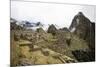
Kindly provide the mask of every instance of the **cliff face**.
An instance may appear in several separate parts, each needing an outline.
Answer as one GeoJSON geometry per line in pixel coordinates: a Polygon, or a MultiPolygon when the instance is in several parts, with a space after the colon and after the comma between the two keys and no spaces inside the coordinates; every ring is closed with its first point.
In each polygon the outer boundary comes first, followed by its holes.
{"type": "Polygon", "coordinates": [[[74,18],[72,21],[72,23],[69,29],[70,29],[70,31],[76,34],[80,37],[84,39],[86,39],[86,35],[87,37],[88,33],[90,33],[90,31],[91,21],[87,18],[84,16],[82,12],[79,12],[74,18]]]}
{"type": "Polygon", "coordinates": [[[74,18],[72,21],[72,23],[69,29],[70,29],[71,32],[77,35],[81,38],[88,41],[89,43],[90,41],[89,40],[92,38],[92,39],[96,38],[94,37],[95,35],[94,31],[95,33],[95,23],[91,22],[88,18],[84,16],[82,12],[79,12],[74,18]],[[92,37],[91,37],[91,36],[92,36],[92,37]]]}
{"type": "MultiPolygon", "coordinates": [[[[89,50],[87,51],[87,54],[89,57],[95,58],[94,54],[95,55],[95,23],[90,21],[89,19],[83,15],[83,13],[82,12],[80,12],[75,16],[74,19],[72,20],[72,23],[71,25],[70,28],[69,28],[72,33],[76,35],[81,39],[85,40],[88,44],[87,44],[89,48],[89,50]],[[88,55],[88,52],[91,56],[88,55]]],[[[77,51],[73,54],[78,53],[79,54],[79,53],[81,54],[81,53],[85,53],[83,51],[77,51]],[[82,52],[80,53],[80,52],[82,52]]],[[[94,59],[90,59],[90,60],[94,60],[94,59]]]]}

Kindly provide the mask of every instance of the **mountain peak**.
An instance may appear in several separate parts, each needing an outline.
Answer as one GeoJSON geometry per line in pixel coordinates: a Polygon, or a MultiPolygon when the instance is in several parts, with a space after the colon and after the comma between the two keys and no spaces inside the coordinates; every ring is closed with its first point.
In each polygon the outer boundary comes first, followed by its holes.
{"type": "Polygon", "coordinates": [[[81,12],[79,12],[78,15],[83,15],[83,13],[81,12]]]}
{"type": "Polygon", "coordinates": [[[82,12],[78,12],[75,17],[81,17],[79,16],[85,17],[83,13],[82,12]]]}
{"type": "Polygon", "coordinates": [[[85,16],[82,12],[78,12],[77,16],[76,14],[72,21],[72,23],[69,29],[70,29],[71,32],[74,32],[77,27],[81,25],[82,26],[86,25],[84,26],[88,27],[88,25],[89,25],[91,21],[86,17],[85,16]]]}

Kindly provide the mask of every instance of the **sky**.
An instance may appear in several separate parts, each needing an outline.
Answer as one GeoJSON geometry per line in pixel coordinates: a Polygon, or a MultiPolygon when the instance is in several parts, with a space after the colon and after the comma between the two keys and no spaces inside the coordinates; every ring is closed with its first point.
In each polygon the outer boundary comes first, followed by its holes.
{"type": "Polygon", "coordinates": [[[90,19],[90,21],[94,22],[96,21],[95,16],[96,18],[95,13],[95,8],[96,10],[95,6],[91,5],[80,5],[64,4],[60,4],[48,3],[32,2],[16,1],[11,1],[11,17],[19,21],[27,20],[28,21],[36,23],[36,22],[40,22],[46,25],[51,24],[56,24],[58,26],[60,27],[58,28],[67,27],[69,28],[70,24],[71,24],[72,20],[77,13],[78,15],[78,12],[83,12],[84,15],[90,19]]]}

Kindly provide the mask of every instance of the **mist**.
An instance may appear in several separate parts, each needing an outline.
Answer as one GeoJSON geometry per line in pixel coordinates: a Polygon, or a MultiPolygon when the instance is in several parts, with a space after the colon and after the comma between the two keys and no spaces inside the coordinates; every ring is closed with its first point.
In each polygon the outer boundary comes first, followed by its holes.
{"type": "Polygon", "coordinates": [[[71,24],[72,20],[77,13],[79,12],[83,12],[83,13],[86,17],[90,19],[90,21],[95,22],[95,16],[96,18],[95,13],[95,8],[96,10],[95,6],[85,5],[75,5],[69,4],[71,5],[67,4],[60,4],[48,3],[32,2],[16,1],[11,1],[11,17],[19,21],[27,20],[28,21],[36,23],[36,22],[40,22],[46,25],[50,24],[54,24],[58,26],[60,27],[58,28],[67,27],[69,28],[70,24],[71,24]]]}

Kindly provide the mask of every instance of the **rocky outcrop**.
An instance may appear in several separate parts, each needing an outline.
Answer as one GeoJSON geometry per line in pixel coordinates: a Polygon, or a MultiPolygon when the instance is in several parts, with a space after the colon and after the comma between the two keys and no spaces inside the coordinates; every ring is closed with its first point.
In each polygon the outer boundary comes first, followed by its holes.
{"type": "Polygon", "coordinates": [[[69,29],[70,29],[70,31],[74,33],[80,37],[81,38],[85,40],[90,36],[91,36],[90,33],[92,34],[93,31],[91,30],[96,30],[92,28],[96,28],[92,26],[94,25],[95,26],[94,24],[96,23],[92,23],[87,17],[86,18],[82,12],[79,12],[74,18],[72,21],[72,23],[69,29]]]}
{"type": "Polygon", "coordinates": [[[64,27],[59,29],[61,31],[70,32],[68,28],[67,27],[64,27]]]}
{"type": "MultiPolygon", "coordinates": [[[[83,57],[85,56],[82,54],[86,54],[88,56],[86,57],[85,58],[89,59],[88,60],[88,62],[89,60],[90,62],[92,57],[92,62],[94,59],[95,61],[95,23],[90,21],[87,17],[86,18],[82,12],[79,12],[74,18],[72,21],[72,23],[69,29],[70,29],[70,30],[73,34],[79,36],[77,37],[81,37],[79,38],[84,40],[89,44],[87,44],[89,48],[89,51],[87,51],[84,53],[84,51],[80,51],[80,50],[73,52],[74,54],[77,53],[82,57],[83,57]],[[90,53],[91,57],[90,56],[89,55],[90,53]],[[88,57],[90,57],[90,58],[87,58],[88,57]]],[[[79,57],[76,58],[79,59],[79,57]]],[[[86,60],[84,59],[83,59],[84,61],[86,60]]],[[[76,56],[78,56],[77,54],[76,56]]],[[[82,61],[82,58],[81,59],[82,61]]]]}
{"type": "Polygon", "coordinates": [[[42,29],[44,28],[37,28],[36,32],[41,33],[47,33],[42,29]]]}
{"type": "MultiPolygon", "coordinates": [[[[82,12],[79,12],[74,18],[72,21],[72,23],[69,29],[70,29],[70,31],[77,35],[81,38],[85,40],[90,43],[90,42],[93,42],[94,44],[95,39],[94,41],[95,37],[95,23],[91,22],[88,18],[84,16],[82,12]]],[[[91,43],[91,44],[92,44],[93,43],[91,43]]]]}
{"type": "Polygon", "coordinates": [[[10,29],[13,30],[24,30],[24,28],[18,25],[17,24],[17,20],[16,20],[12,18],[10,20],[10,29]]]}
{"type": "Polygon", "coordinates": [[[52,24],[51,24],[48,29],[47,32],[53,34],[51,35],[55,35],[57,32],[57,31],[56,27],[52,24]]]}
{"type": "Polygon", "coordinates": [[[81,38],[86,39],[86,38],[88,34],[89,32],[90,34],[90,30],[91,22],[88,18],[84,16],[82,12],[79,12],[74,18],[72,21],[72,23],[69,29],[70,29],[70,31],[74,33],[80,37],[81,38]]]}
{"type": "Polygon", "coordinates": [[[79,62],[86,62],[95,61],[94,58],[95,60],[95,55],[92,51],[88,50],[74,50],[76,51],[72,51],[72,53],[79,62]]]}

